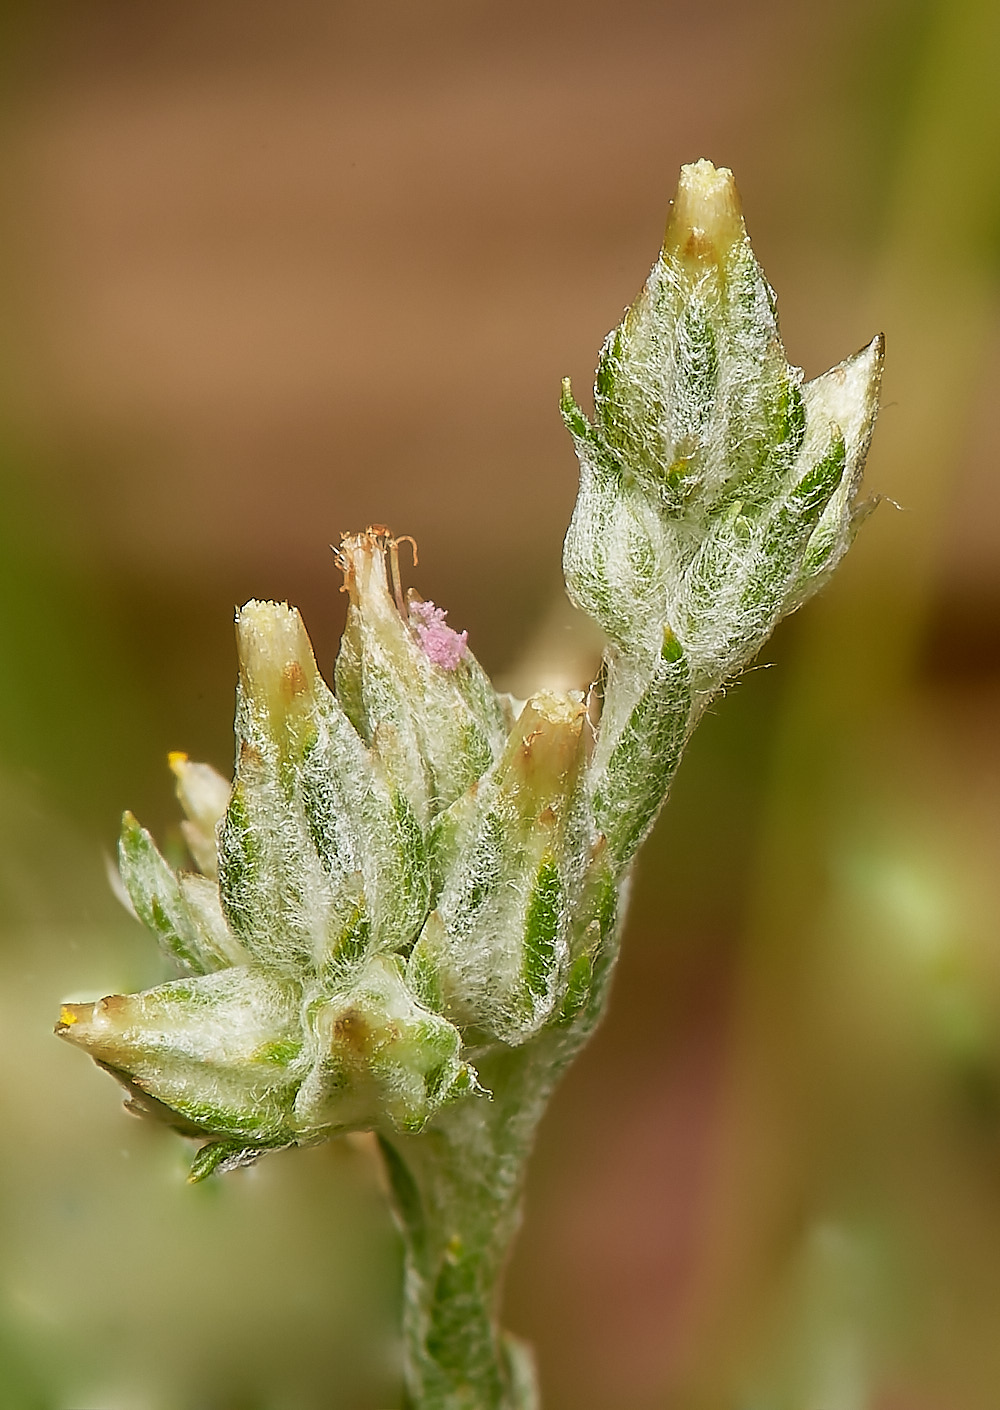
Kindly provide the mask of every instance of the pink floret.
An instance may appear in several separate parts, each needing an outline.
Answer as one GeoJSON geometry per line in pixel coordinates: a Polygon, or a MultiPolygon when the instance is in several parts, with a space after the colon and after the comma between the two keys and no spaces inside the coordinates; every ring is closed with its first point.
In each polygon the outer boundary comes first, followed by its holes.
{"type": "Polygon", "coordinates": [[[459,633],[446,625],[447,612],[439,608],[431,601],[418,601],[409,603],[409,616],[421,646],[431,661],[447,670],[455,670],[465,654],[468,635],[466,631],[459,633]]]}

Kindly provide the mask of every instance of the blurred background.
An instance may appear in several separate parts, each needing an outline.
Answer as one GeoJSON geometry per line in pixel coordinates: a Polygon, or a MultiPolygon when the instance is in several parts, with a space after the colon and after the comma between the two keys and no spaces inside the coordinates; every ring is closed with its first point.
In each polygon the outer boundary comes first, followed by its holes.
{"type": "Polygon", "coordinates": [[[50,1034],[60,1004],[163,979],[151,940],[116,905],[104,875],[126,805],[169,847],[179,836],[165,754],[175,748],[230,770],[234,607],[253,595],[297,603],[328,674],[345,613],[328,543],[378,520],[419,541],[413,585],[442,605],[500,683],[527,692],[540,656],[589,675],[588,643],[560,610],[560,544],[575,496],[576,463],[556,410],[560,376],[589,386],[598,348],[654,260],[679,164],[705,156],[735,169],[757,253],[778,293],[787,354],[813,377],[885,329],[888,373],[867,484],[886,498],[829,590],[779,630],[763,661],[704,720],[638,871],[629,931],[607,1022],[557,1094],[530,1173],[525,1223],[509,1274],[505,1320],[536,1346],[547,1410],[992,1410],[1000,1403],[1000,748],[1000,498],[996,409],[1000,354],[1000,8],[991,0],[746,0],[696,6],[673,0],[283,0],[8,2],[0,11],[0,478],[0,1114],[0,1406],[21,1410],[395,1410],[398,1249],[364,1143],[288,1153],[196,1190],[184,1185],[188,1145],[123,1114],[117,1086],[50,1034]]]}

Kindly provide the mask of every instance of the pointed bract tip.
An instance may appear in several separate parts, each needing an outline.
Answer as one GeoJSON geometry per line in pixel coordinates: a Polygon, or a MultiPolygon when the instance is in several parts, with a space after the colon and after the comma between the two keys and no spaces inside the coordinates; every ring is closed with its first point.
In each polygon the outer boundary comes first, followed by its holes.
{"type": "Polygon", "coordinates": [[[181,828],[197,866],[203,873],[214,877],[217,873],[216,828],[226,813],[231,793],[231,783],[208,764],[192,762],[186,753],[174,751],[167,758],[176,781],[176,794],[186,816],[181,828]]]}
{"type": "Polygon", "coordinates": [[[54,1029],[55,1035],[66,1038],[78,1046],[89,1047],[88,1039],[96,1005],[92,1004],[78,1004],[66,1003],[61,1006],[59,1019],[54,1029]]]}
{"type": "Polygon", "coordinates": [[[583,729],[587,706],[581,692],[541,691],[532,696],[525,704],[510,735],[506,752],[508,765],[521,780],[522,800],[530,806],[533,797],[549,798],[553,789],[561,787],[561,782],[576,776],[585,759],[588,737],[583,729]]]}
{"type": "Polygon", "coordinates": [[[719,260],[735,244],[745,237],[741,203],[732,172],[726,168],[716,168],[710,161],[702,160],[682,167],[675,197],[667,224],[663,247],[664,251],[696,264],[719,260]]]}
{"type": "Polygon", "coordinates": [[[237,614],[237,645],[243,681],[253,695],[273,698],[273,704],[286,703],[311,687],[315,680],[317,671],[310,641],[298,611],[284,603],[251,600],[237,614]]]}

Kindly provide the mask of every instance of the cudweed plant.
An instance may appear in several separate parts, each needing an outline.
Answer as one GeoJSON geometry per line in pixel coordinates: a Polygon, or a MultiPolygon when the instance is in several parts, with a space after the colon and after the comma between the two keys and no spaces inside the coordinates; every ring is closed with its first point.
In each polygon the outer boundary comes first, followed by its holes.
{"type": "Polygon", "coordinates": [[[132,814],[125,815],[118,855],[129,903],[184,973],[144,993],[64,1006],[56,1032],[81,1047],[128,1089],[130,1109],[156,1115],[200,1142],[191,1180],[251,1163],[264,1153],[356,1131],[376,1132],[405,1244],[404,1367],[410,1403],[421,1410],[523,1410],[538,1404],[530,1353],[498,1327],[500,1277],[517,1223],[527,1155],[553,1086],[600,1020],[618,950],[629,870],[667,795],[684,746],[711,699],[751,661],[780,619],[806,601],[837,566],[867,508],[856,497],[879,398],[882,338],[811,383],[784,358],[771,291],[749,245],[731,172],[702,161],[683,169],[661,252],[643,289],[601,351],[590,418],[564,383],[561,407],[581,464],[580,492],[564,548],[568,593],[609,640],[595,696],[541,691],[522,704],[499,694],[441,608],[401,589],[398,540],[380,526],[344,539],[337,556],[351,601],[332,691],[320,674],[299,612],[285,604],[251,601],[239,612],[235,779],[231,785],[206,765],[171,756],[194,871],[174,872],[132,814]]]}

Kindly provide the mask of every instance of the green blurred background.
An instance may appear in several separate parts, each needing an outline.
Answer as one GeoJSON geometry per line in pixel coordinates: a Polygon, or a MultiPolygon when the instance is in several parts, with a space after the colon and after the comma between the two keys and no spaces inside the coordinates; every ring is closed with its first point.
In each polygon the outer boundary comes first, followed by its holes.
{"type": "Polygon", "coordinates": [[[184,1185],[186,1144],[123,1115],[116,1087],[50,1034],[60,1001],[144,986],[164,976],[150,942],[111,897],[104,874],[124,805],[168,843],[179,836],[165,754],[175,748],[229,770],[234,606],[255,595],[299,604],[328,672],[345,612],[328,543],[375,520],[419,541],[418,590],[442,603],[502,684],[531,689],[526,647],[586,679],[588,646],[558,612],[560,542],[575,498],[575,461],[555,408],[561,375],[588,386],[599,345],[653,261],[679,163],[707,156],[736,170],[755,247],[779,298],[788,355],[813,377],[884,329],[889,361],[867,484],[887,498],[829,590],[778,632],[767,657],[704,721],[639,869],[622,964],[606,1024],[558,1094],[531,1170],[524,1229],[510,1271],[505,1319],[536,1344],[547,1410],[989,1410],[1000,1404],[1000,742],[1000,492],[996,483],[1000,233],[1000,7],[992,0],[846,0],[842,5],[561,0],[173,0],[41,1],[0,10],[0,301],[0,785],[0,1408],[14,1410],[386,1410],[397,1405],[397,1248],[364,1140],[280,1155],[204,1189],[184,1185]]]}

